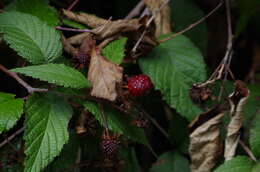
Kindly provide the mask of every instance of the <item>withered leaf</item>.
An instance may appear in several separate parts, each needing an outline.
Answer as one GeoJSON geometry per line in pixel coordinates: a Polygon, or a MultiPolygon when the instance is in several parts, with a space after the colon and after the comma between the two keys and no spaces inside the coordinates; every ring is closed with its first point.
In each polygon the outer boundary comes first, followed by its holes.
{"type": "Polygon", "coordinates": [[[101,56],[101,53],[99,48],[95,48],[92,50],[90,64],[88,74],[88,78],[90,82],[92,82],[93,87],[91,93],[91,95],[97,97],[107,99],[113,101],[116,99],[117,95],[116,88],[116,84],[121,82],[122,80],[123,72],[123,68],[107,60],[105,57],[101,56]]]}
{"type": "Polygon", "coordinates": [[[171,27],[171,15],[170,6],[169,4],[165,4],[167,0],[145,0],[145,2],[146,4],[155,16],[156,32],[156,37],[158,37],[163,34],[167,34],[172,32],[171,27]]]}
{"type": "Polygon", "coordinates": [[[243,108],[249,96],[249,91],[245,84],[241,81],[236,81],[235,85],[236,85],[235,91],[229,95],[229,102],[231,107],[230,114],[232,117],[227,129],[227,136],[225,142],[225,151],[224,156],[226,161],[230,160],[234,157],[235,153],[240,137],[240,128],[242,127],[243,121],[243,113],[242,115],[243,108]]]}
{"type": "Polygon", "coordinates": [[[220,132],[219,125],[223,116],[224,116],[224,110],[222,107],[218,106],[209,111],[200,115],[195,121],[190,124],[189,128],[191,132],[190,137],[190,142],[189,151],[191,159],[191,168],[192,172],[211,172],[213,167],[216,165],[217,158],[219,157],[221,151],[221,147],[220,132]]]}
{"type": "Polygon", "coordinates": [[[118,34],[122,34],[123,33],[136,31],[143,25],[140,20],[142,19],[122,19],[124,20],[108,21],[107,23],[100,27],[98,27],[92,30],[92,33],[96,34],[98,37],[98,39],[104,39],[111,36],[118,34]]]}
{"type": "Polygon", "coordinates": [[[75,13],[71,11],[63,9],[62,11],[65,16],[72,20],[79,22],[88,26],[94,28],[98,27],[107,23],[107,20],[96,16],[94,15],[89,14],[81,12],[79,13],[75,13]]]}

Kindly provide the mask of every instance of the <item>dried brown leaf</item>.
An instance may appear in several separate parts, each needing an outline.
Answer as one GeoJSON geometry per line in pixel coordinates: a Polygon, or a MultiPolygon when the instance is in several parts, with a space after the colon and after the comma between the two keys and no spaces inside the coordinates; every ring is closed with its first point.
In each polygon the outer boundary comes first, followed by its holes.
{"type": "Polygon", "coordinates": [[[70,19],[75,21],[78,22],[79,22],[88,26],[94,28],[98,27],[107,23],[107,20],[96,16],[94,15],[89,14],[81,12],[79,13],[75,13],[71,11],[63,9],[62,11],[64,15],[70,19]]]}
{"type": "Polygon", "coordinates": [[[227,136],[225,142],[225,151],[224,156],[226,161],[230,160],[234,157],[237,146],[239,142],[240,136],[240,128],[242,127],[243,121],[243,113],[242,115],[243,108],[249,96],[249,91],[245,84],[241,81],[236,81],[235,86],[236,84],[236,88],[234,92],[230,94],[229,98],[229,102],[231,107],[230,114],[232,117],[227,129],[227,136]]]}
{"type": "Polygon", "coordinates": [[[97,97],[107,99],[113,101],[116,99],[117,95],[116,88],[116,84],[121,82],[122,80],[123,72],[123,68],[107,60],[105,57],[101,56],[101,54],[100,49],[96,48],[92,49],[91,58],[88,74],[88,78],[92,83],[93,87],[91,93],[91,95],[97,97]]]}
{"type": "Polygon", "coordinates": [[[67,39],[67,41],[71,44],[79,45],[82,44],[83,41],[85,37],[90,36],[88,35],[92,35],[92,34],[88,32],[83,32],[85,33],[81,33],[73,36],[67,39]]]}
{"type": "Polygon", "coordinates": [[[78,53],[78,49],[74,48],[68,40],[69,39],[67,39],[62,35],[61,39],[63,46],[64,50],[68,53],[74,55],[76,55],[78,53]]]}
{"type": "Polygon", "coordinates": [[[156,33],[156,37],[158,37],[163,34],[167,34],[172,32],[171,27],[171,16],[170,5],[168,4],[167,3],[164,7],[164,3],[167,1],[165,0],[145,0],[146,5],[147,5],[152,12],[153,15],[155,15],[156,33]]]}
{"type": "Polygon", "coordinates": [[[216,162],[220,154],[222,146],[220,138],[220,132],[219,125],[223,116],[224,116],[224,110],[221,106],[217,106],[209,111],[200,115],[200,117],[199,117],[190,124],[189,128],[191,132],[190,137],[190,142],[189,151],[191,159],[191,168],[192,172],[211,172],[213,167],[215,166],[217,162],[216,162]]]}
{"type": "Polygon", "coordinates": [[[104,39],[112,36],[118,34],[120,34],[128,32],[132,32],[136,31],[143,25],[140,21],[140,19],[125,19],[123,20],[109,21],[101,27],[96,28],[92,30],[92,33],[96,34],[98,37],[98,39],[104,39]]]}

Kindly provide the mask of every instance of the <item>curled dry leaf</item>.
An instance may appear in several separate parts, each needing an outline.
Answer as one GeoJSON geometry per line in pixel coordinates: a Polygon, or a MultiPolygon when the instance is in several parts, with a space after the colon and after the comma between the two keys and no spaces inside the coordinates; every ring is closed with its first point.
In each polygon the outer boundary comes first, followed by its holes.
{"type": "Polygon", "coordinates": [[[79,13],[75,13],[71,11],[63,9],[62,11],[64,15],[70,19],[75,21],[86,25],[92,28],[94,28],[98,27],[107,23],[107,20],[96,16],[94,15],[89,14],[81,12],[79,13]]]}
{"type": "Polygon", "coordinates": [[[91,95],[97,97],[107,99],[113,101],[116,99],[117,95],[116,88],[116,84],[121,82],[122,80],[123,72],[123,68],[107,60],[105,57],[101,56],[101,53],[99,48],[95,48],[92,50],[90,64],[88,74],[88,78],[90,82],[91,80],[93,87],[91,93],[91,95]]]}
{"type": "Polygon", "coordinates": [[[229,95],[229,102],[231,107],[230,114],[232,118],[228,126],[227,132],[227,136],[225,142],[225,151],[224,156],[226,161],[230,160],[234,157],[235,153],[240,137],[240,128],[242,127],[243,117],[242,113],[243,109],[244,106],[249,96],[249,91],[245,84],[241,81],[237,80],[235,84],[236,86],[235,91],[229,95]]]}
{"type": "Polygon", "coordinates": [[[207,112],[202,114],[189,125],[190,135],[190,142],[189,151],[191,159],[191,168],[192,172],[211,172],[213,167],[216,165],[216,162],[220,154],[221,154],[222,146],[220,138],[220,132],[219,125],[226,109],[225,110],[225,106],[220,106],[220,105],[216,107],[207,112]]]}
{"type": "Polygon", "coordinates": [[[152,12],[153,15],[155,15],[156,33],[156,37],[158,37],[163,34],[167,34],[172,32],[171,27],[171,15],[170,6],[169,4],[165,4],[167,0],[145,0],[146,5],[147,5],[152,12]]]}

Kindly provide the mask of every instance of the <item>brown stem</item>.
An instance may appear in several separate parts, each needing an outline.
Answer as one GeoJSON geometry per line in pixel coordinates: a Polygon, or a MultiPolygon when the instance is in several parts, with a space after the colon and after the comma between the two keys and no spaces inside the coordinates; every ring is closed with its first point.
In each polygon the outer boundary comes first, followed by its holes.
{"type": "Polygon", "coordinates": [[[22,133],[25,129],[23,126],[22,128],[21,128],[18,130],[13,134],[6,139],[1,143],[0,144],[0,148],[1,148],[7,144],[17,136],[22,133]]]}
{"type": "Polygon", "coordinates": [[[190,30],[200,24],[204,21],[210,16],[214,13],[221,7],[223,3],[222,0],[221,1],[221,2],[211,11],[205,16],[196,22],[190,25],[186,28],[182,30],[181,31],[171,35],[168,37],[164,39],[159,41],[161,43],[172,39],[179,35],[184,33],[190,30]]]}
{"type": "Polygon", "coordinates": [[[133,18],[137,16],[141,13],[142,10],[145,6],[144,0],[140,0],[140,1],[133,9],[125,18],[125,19],[129,19],[133,18]]]}
{"type": "Polygon", "coordinates": [[[252,160],[256,162],[257,160],[253,153],[252,152],[245,144],[242,140],[239,140],[239,143],[241,146],[249,156],[252,160]]]}
{"type": "Polygon", "coordinates": [[[68,10],[72,10],[77,4],[80,0],[74,0],[74,2],[66,9],[68,10]]]}
{"type": "Polygon", "coordinates": [[[0,65],[0,70],[1,70],[11,77],[13,78],[24,87],[26,88],[29,94],[31,94],[35,92],[47,92],[48,90],[49,89],[35,88],[31,87],[31,86],[19,77],[16,73],[11,71],[6,68],[1,64],[0,65]]]}
{"type": "Polygon", "coordinates": [[[91,30],[87,29],[81,29],[69,28],[58,26],[55,28],[58,30],[66,31],[79,32],[93,32],[91,30]]]}

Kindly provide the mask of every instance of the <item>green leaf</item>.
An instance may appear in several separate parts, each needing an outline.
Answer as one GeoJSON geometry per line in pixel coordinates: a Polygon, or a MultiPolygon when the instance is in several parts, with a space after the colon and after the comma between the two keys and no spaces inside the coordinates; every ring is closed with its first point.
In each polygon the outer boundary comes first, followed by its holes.
{"type": "Polygon", "coordinates": [[[167,152],[160,156],[156,163],[152,165],[151,172],[190,172],[189,164],[188,160],[178,153],[176,152],[167,152]]]}
{"type": "Polygon", "coordinates": [[[184,116],[189,120],[193,119],[202,112],[191,100],[189,94],[189,90],[194,83],[201,82],[206,80],[206,74],[205,65],[201,54],[191,41],[184,36],[180,35],[175,38],[161,44],[157,47],[145,58],[139,59],[139,64],[141,68],[144,73],[150,76],[156,89],[160,90],[163,95],[163,97],[169,105],[177,110],[177,112],[184,116]]]}
{"type": "Polygon", "coordinates": [[[239,16],[236,28],[235,35],[238,36],[242,33],[248,24],[251,18],[255,13],[257,10],[258,5],[260,5],[260,1],[258,0],[249,0],[251,1],[245,0],[239,0],[238,3],[238,7],[240,14],[240,16],[239,16]]]}
{"type": "MultiPolygon", "coordinates": [[[[169,2],[171,3],[172,14],[171,16],[174,22],[174,28],[175,28],[174,32],[177,32],[182,30],[186,28],[190,25],[196,22],[202,18],[204,17],[203,11],[195,4],[194,0],[174,0],[169,2]],[[183,13],[185,10],[185,16],[184,13],[183,13]]],[[[187,37],[189,37],[194,44],[199,47],[199,48],[203,54],[206,54],[207,44],[207,29],[206,22],[203,22],[189,31],[184,33],[187,37]]]]}
{"type": "MultiPolygon", "coordinates": [[[[128,115],[121,114],[114,110],[108,107],[104,107],[103,112],[104,110],[104,115],[106,115],[109,129],[117,133],[123,134],[136,141],[143,144],[148,145],[148,141],[147,140],[144,132],[143,129],[137,127],[133,125],[131,125],[132,120],[130,116],[128,115]]],[[[103,126],[105,125],[100,108],[97,103],[88,101],[85,101],[84,104],[83,104],[86,109],[92,113],[95,117],[103,126]]]]}
{"type": "Polygon", "coordinates": [[[62,20],[62,22],[63,24],[74,28],[81,29],[85,29],[89,28],[84,25],[71,20],[65,18],[65,19],[62,20]]]}
{"type": "Polygon", "coordinates": [[[252,172],[259,172],[260,170],[260,163],[259,162],[253,167],[252,172]]]}
{"type": "Polygon", "coordinates": [[[25,172],[39,172],[53,160],[61,151],[64,144],[68,141],[69,135],[67,130],[68,124],[72,114],[72,110],[69,104],[64,100],[60,97],[48,94],[35,94],[28,99],[27,109],[25,123],[25,133],[24,137],[25,141],[25,152],[26,156],[25,165],[25,172]]]}
{"type": "Polygon", "coordinates": [[[125,148],[120,151],[120,155],[121,155],[125,162],[123,170],[123,172],[140,172],[141,170],[139,165],[138,162],[136,155],[136,153],[135,149],[130,147],[131,148],[125,148]]]}
{"type": "Polygon", "coordinates": [[[23,106],[24,102],[23,99],[17,98],[19,99],[14,99],[15,95],[11,94],[5,93],[0,92],[0,133],[3,133],[1,132],[6,131],[12,128],[20,118],[23,112],[23,106]]]}
{"type": "Polygon", "coordinates": [[[54,27],[50,27],[44,22],[40,20],[36,17],[31,15],[19,12],[7,12],[0,14],[0,32],[3,32],[3,37],[6,42],[21,56],[30,62],[34,64],[48,63],[53,61],[61,56],[62,51],[62,47],[60,39],[60,34],[56,31],[54,27]]]}
{"type": "Polygon", "coordinates": [[[37,17],[41,20],[45,22],[50,26],[57,26],[59,23],[59,18],[58,13],[55,8],[52,7],[42,0],[17,0],[13,5],[13,10],[21,12],[30,14],[37,17]]]}
{"type": "Polygon", "coordinates": [[[250,130],[250,134],[249,141],[251,149],[255,156],[259,158],[260,156],[260,136],[259,138],[260,134],[260,110],[259,110],[255,117],[255,119],[254,119],[252,128],[250,130]]]}
{"type": "Polygon", "coordinates": [[[76,134],[71,134],[68,143],[64,145],[62,151],[59,156],[55,158],[53,162],[45,169],[45,172],[58,172],[62,171],[67,170],[74,165],[77,158],[79,146],[80,146],[80,141],[76,134]]]}
{"type": "Polygon", "coordinates": [[[25,67],[12,69],[13,72],[15,72],[23,74],[43,81],[47,81],[48,83],[52,83],[61,86],[73,88],[82,88],[90,86],[90,84],[88,80],[84,77],[84,75],[75,69],[68,66],[66,66],[62,64],[43,64],[45,65],[31,66],[25,67]]]}
{"type": "Polygon", "coordinates": [[[260,109],[260,100],[259,102],[260,94],[260,86],[256,85],[248,85],[248,87],[250,91],[250,95],[245,106],[243,110],[243,114],[245,119],[244,120],[244,125],[245,127],[249,127],[250,126],[249,124],[256,114],[260,109]]]}
{"type": "Polygon", "coordinates": [[[120,64],[121,64],[125,55],[124,53],[125,49],[125,45],[127,41],[127,38],[124,37],[118,40],[114,41],[107,46],[102,50],[103,55],[113,62],[113,63],[120,64]]]}
{"type": "Polygon", "coordinates": [[[248,157],[244,156],[238,156],[236,157],[231,160],[227,161],[216,169],[216,170],[213,171],[215,172],[251,172],[252,168],[254,164],[253,161],[251,161],[248,157]]]}

